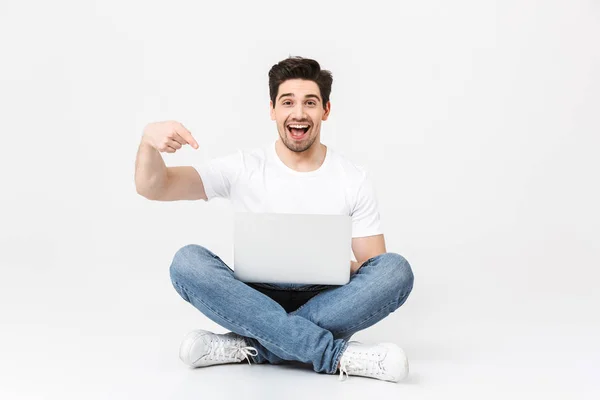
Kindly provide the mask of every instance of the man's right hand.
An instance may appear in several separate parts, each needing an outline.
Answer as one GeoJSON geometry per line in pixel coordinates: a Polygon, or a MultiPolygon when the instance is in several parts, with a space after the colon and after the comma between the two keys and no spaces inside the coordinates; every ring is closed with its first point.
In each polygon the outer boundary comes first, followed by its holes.
{"type": "Polygon", "coordinates": [[[150,123],[143,129],[142,142],[148,144],[160,152],[174,153],[184,145],[187,144],[191,145],[194,149],[198,149],[198,144],[189,131],[180,123],[176,121],[165,121],[159,122],[150,123]]]}

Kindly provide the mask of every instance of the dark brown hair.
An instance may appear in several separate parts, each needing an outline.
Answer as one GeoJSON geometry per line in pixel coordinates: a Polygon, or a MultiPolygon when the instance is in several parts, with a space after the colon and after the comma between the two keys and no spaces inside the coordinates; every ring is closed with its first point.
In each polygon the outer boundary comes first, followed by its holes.
{"type": "Polygon", "coordinates": [[[276,103],[276,98],[280,84],[287,80],[294,79],[300,79],[314,81],[319,87],[323,105],[323,108],[325,108],[330,96],[333,78],[331,72],[327,70],[321,70],[319,63],[313,59],[309,59],[297,56],[293,57],[291,56],[286,59],[281,61],[273,66],[268,74],[269,78],[269,84],[270,96],[274,108],[276,103]]]}

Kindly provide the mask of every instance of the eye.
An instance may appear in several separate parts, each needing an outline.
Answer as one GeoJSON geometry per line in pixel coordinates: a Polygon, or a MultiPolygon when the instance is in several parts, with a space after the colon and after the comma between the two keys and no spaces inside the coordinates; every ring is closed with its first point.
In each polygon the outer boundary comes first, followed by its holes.
{"type": "Polygon", "coordinates": [[[312,101],[307,102],[310,103],[312,103],[312,105],[316,105],[316,102],[312,101]]]}
{"type": "Polygon", "coordinates": [[[285,101],[281,104],[285,105],[292,102],[288,101],[285,101]]]}

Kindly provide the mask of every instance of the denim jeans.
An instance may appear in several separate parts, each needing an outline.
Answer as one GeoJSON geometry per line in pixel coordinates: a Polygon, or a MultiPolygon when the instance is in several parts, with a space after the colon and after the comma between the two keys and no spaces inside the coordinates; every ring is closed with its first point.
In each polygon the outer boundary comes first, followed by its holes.
{"type": "Polygon", "coordinates": [[[210,319],[227,329],[244,337],[249,346],[254,347],[258,354],[252,357],[255,363],[280,364],[290,360],[312,365],[313,371],[331,374],[336,373],[339,360],[353,334],[378,322],[397,309],[405,302],[413,287],[413,273],[409,264],[404,257],[395,253],[384,253],[365,261],[346,285],[322,285],[245,283],[235,278],[232,270],[214,253],[201,245],[187,245],[177,251],[169,268],[172,284],[181,297],[210,319]]]}

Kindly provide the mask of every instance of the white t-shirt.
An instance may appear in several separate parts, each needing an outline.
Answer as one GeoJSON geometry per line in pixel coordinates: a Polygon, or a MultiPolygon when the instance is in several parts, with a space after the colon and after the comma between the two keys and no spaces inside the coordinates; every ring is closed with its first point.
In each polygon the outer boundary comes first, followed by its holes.
{"type": "Polygon", "coordinates": [[[295,171],[284,164],[276,153],[275,146],[276,140],[262,147],[251,149],[241,149],[234,153],[202,162],[195,167],[202,179],[208,201],[218,197],[229,199],[235,211],[263,213],[325,214],[348,215],[352,217],[352,238],[383,234],[375,191],[366,169],[353,163],[348,159],[328,146],[324,162],[317,170],[306,172],[295,171]]]}

